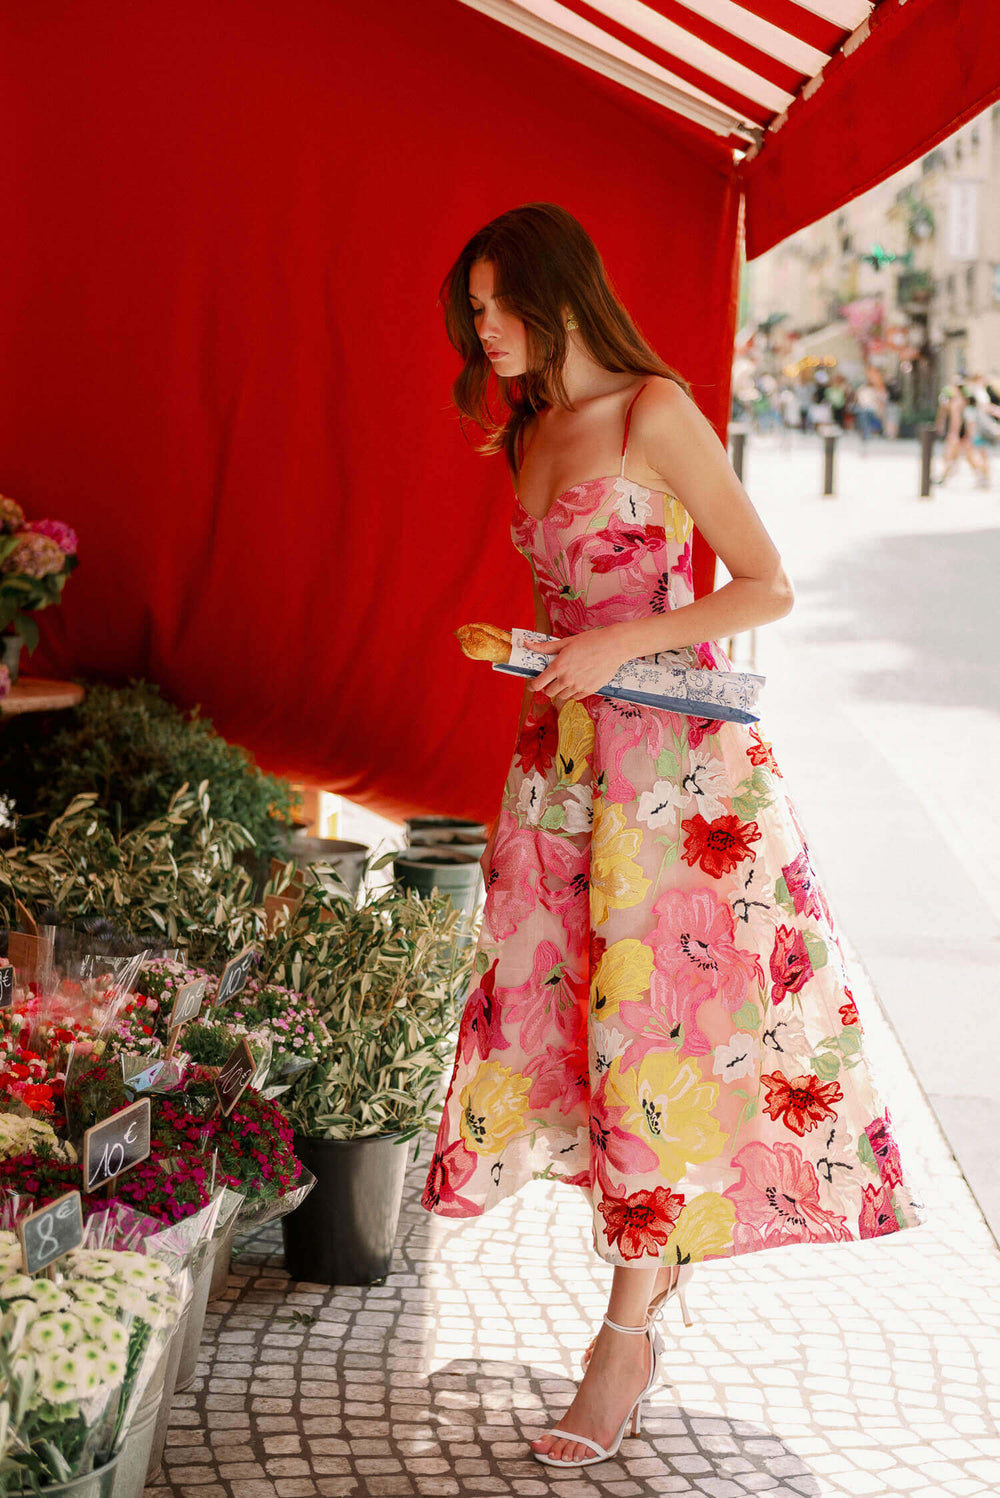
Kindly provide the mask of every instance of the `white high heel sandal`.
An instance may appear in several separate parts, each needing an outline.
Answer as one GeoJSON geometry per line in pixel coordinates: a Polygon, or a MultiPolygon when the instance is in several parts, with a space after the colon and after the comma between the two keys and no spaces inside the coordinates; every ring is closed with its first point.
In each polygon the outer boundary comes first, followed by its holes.
{"type": "Polygon", "coordinates": [[[603,1319],[605,1325],[618,1332],[645,1336],[649,1343],[651,1355],[651,1366],[647,1383],[627,1413],[610,1447],[604,1448],[592,1438],[584,1437],[555,1427],[550,1433],[560,1438],[587,1446],[598,1454],[575,1460],[554,1458],[531,1447],[532,1453],[540,1463],[556,1467],[582,1467],[599,1463],[612,1458],[617,1452],[631,1421],[631,1435],[638,1436],[641,1426],[641,1409],[657,1378],[659,1341],[650,1324],[649,1318],[642,1327],[629,1327],[618,1324],[605,1315],[603,1319]]]}
{"type": "MultiPolygon", "coordinates": [[[[653,1297],[649,1303],[648,1317],[651,1322],[662,1319],[667,1304],[676,1297],[680,1307],[684,1325],[689,1328],[694,1324],[688,1309],[685,1290],[693,1271],[693,1264],[678,1265],[678,1271],[670,1286],[653,1297]]],[[[581,1356],[581,1368],[586,1372],[594,1345],[593,1341],[581,1356]]]]}

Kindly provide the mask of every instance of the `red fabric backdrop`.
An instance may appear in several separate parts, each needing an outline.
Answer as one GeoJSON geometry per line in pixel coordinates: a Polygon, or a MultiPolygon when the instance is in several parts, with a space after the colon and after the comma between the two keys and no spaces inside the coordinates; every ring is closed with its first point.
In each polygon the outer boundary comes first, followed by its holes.
{"type": "Polygon", "coordinates": [[[47,613],[33,674],[146,675],[182,704],[200,703],[226,736],[249,747],[264,767],[319,782],[395,817],[426,810],[492,816],[512,742],[520,686],[462,658],[451,632],[466,620],[531,621],[529,572],[508,539],[512,497],[501,459],[481,459],[464,443],[448,401],[455,362],[435,300],[440,278],[468,234],[513,204],[545,198],[563,203],[589,227],[626,302],[655,346],[691,379],[703,408],[721,431],[728,407],[739,195],[729,162],[638,101],[452,0],[358,5],[319,0],[52,1],[41,9],[8,0],[0,6],[0,67],[5,123],[0,179],[5,267],[0,283],[0,491],[78,527],[81,562],[60,609],[47,613]]]}

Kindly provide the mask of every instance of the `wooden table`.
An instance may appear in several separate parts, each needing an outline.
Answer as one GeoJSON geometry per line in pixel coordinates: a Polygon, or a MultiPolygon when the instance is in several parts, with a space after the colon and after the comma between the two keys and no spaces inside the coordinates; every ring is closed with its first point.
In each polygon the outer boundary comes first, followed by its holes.
{"type": "Polygon", "coordinates": [[[72,707],[81,702],[85,694],[84,686],[76,683],[23,676],[12,687],[8,696],[0,700],[0,716],[11,716],[25,713],[58,710],[72,707]]]}

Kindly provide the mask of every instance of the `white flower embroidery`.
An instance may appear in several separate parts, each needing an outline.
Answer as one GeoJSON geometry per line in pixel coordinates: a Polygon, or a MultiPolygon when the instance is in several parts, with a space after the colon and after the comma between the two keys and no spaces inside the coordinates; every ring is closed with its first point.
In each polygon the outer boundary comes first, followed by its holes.
{"type": "Polygon", "coordinates": [[[537,771],[522,780],[517,802],[518,810],[527,820],[530,825],[537,825],[541,816],[547,787],[544,777],[537,771]]]}
{"type": "Polygon", "coordinates": [[[716,1046],[714,1053],[713,1074],[721,1076],[730,1081],[751,1075],[755,1072],[758,1062],[760,1047],[756,1037],[748,1032],[737,1031],[728,1043],[716,1046]]]}
{"type": "Polygon", "coordinates": [[[592,1017],[589,1027],[590,1060],[593,1072],[598,1076],[608,1071],[615,1058],[621,1056],[631,1043],[631,1038],[622,1034],[618,1029],[607,1026],[592,1017]]]}
{"type": "Polygon", "coordinates": [[[618,480],[612,492],[617,496],[613,509],[626,523],[634,523],[645,524],[650,518],[652,514],[651,492],[647,489],[634,487],[618,480]]]}
{"type": "Polygon", "coordinates": [[[638,821],[643,822],[651,828],[658,828],[673,822],[676,812],[682,808],[689,795],[672,780],[664,779],[656,781],[651,791],[643,792],[639,798],[635,815],[638,821]]]}
{"type": "Polygon", "coordinates": [[[589,784],[579,783],[568,788],[568,794],[563,803],[566,819],[562,830],[571,834],[588,831],[592,828],[593,820],[592,791],[589,784]]]}
{"type": "Polygon", "coordinates": [[[694,764],[684,778],[683,785],[685,795],[695,801],[694,810],[709,822],[720,816],[728,814],[732,790],[730,779],[721,761],[694,764]]]}

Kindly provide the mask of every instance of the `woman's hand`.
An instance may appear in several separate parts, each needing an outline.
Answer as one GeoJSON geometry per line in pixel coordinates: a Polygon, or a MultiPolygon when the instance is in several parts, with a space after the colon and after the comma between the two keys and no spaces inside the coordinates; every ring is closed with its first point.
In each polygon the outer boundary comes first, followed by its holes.
{"type": "Polygon", "coordinates": [[[615,624],[591,629],[569,637],[530,644],[531,650],[553,654],[553,660],[531,683],[533,691],[545,693],[559,710],[569,701],[581,699],[596,692],[608,682],[625,660],[630,658],[615,624]]]}

